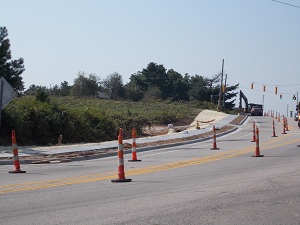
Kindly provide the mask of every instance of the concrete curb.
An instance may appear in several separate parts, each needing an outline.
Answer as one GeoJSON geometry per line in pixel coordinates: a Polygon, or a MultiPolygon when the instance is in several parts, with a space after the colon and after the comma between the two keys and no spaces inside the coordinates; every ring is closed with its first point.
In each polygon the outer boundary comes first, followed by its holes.
{"type": "Polygon", "coordinates": [[[246,116],[245,117],[239,124],[240,125],[241,125],[248,119],[248,115],[246,116]]]}

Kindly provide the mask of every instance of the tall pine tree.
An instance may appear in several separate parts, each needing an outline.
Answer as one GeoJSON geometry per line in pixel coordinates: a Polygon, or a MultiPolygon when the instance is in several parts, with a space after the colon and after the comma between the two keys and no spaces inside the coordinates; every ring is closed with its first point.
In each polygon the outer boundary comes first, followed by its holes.
{"type": "Polygon", "coordinates": [[[16,91],[20,92],[24,90],[24,86],[23,79],[20,75],[25,71],[24,64],[23,66],[24,61],[22,57],[16,60],[12,60],[10,48],[10,42],[8,38],[8,32],[6,28],[7,27],[0,27],[0,76],[5,78],[8,82],[16,91]]]}

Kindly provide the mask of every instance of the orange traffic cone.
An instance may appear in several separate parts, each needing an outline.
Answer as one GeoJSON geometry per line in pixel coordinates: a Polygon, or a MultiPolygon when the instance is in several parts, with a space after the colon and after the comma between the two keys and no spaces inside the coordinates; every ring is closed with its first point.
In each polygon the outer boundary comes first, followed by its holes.
{"type": "Polygon", "coordinates": [[[270,137],[277,137],[275,131],[275,127],[274,118],[273,121],[273,135],[270,137]]]}
{"type": "Polygon", "coordinates": [[[127,179],[125,178],[124,165],[123,148],[123,141],[122,128],[119,129],[118,144],[118,161],[118,179],[114,179],[110,181],[113,182],[130,182],[133,180],[131,179],[127,179]]]}
{"type": "Polygon", "coordinates": [[[285,120],[285,125],[286,131],[289,131],[288,125],[288,121],[286,117],[285,120]]]}
{"type": "Polygon", "coordinates": [[[15,132],[13,129],[12,134],[12,147],[13,151],[14,167],[14,171],[9,171],[9,173],[26,173],[26,171],[21,171],[20,168],[20,164],[18,154],[17,144],[16,139],[15,132]]]}
{"type": "Polygon", "coordinates": [[[213,148],[212,146],[211,150],[217,150],[220,148],[217,148],[216,139],[216,132],[215,125],[213,125],[213,148]]]}
{"type": "Polygon", "coordinates": [[[285,118],[283,116],[283,122],[282,123],[283,127],[283,131],[282,134],[287,134],[286,131],[285,118]]]}
{"type": "Polygon", "coordinates": [[[259,140],[259,129],[257,125],[256,130],[256,144],[255,155],[251,156],[254,157],[264,157],[264,155],[260,155],[259,140]]]}
{"type": "Polygon", "coordinates": [[[131,162],[135,162],[142,161],[137,159],[136,148],[137,147],[136,140],[136,130],[134,127],[132,130],[132,159],[127,161],[131,162]]]}
{"type": "Polygon", "coordinates": [[[255,132],[255,122],[253,122],[253,132],[251,133],[253,133],[252,137],[252,141],[250,142],[255,142],[256,141],[255,132]]]}

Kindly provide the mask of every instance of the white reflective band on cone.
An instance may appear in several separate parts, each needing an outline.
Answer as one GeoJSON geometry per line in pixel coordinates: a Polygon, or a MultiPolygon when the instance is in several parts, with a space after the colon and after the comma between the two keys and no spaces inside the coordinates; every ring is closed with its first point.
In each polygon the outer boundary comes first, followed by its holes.
{"type": "Polygon", "coordinates": [[[118,147],[119,150],[123,151],[123,144],[119,144],[118,147]]]}
{"type": "Polygon", "coordinates": [[[119,166],[124,165],[124,160],[125,159],[121,158],[119,160],[119,166]]]}

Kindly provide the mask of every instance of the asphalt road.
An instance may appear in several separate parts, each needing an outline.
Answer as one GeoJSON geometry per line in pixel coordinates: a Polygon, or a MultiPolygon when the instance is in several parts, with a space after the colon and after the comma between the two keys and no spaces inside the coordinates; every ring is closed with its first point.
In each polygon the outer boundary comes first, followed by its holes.
{"type": "Polygon", "coordinates": [[[252,117],[235,132],[217,139],[217,146],[220,150],[211,150],[212,141],[201,142],[194,144],[137,153],[142,162],[128,162],[132,155],[125,155],[125,176],[133,181],[126,183],[112,183],[111,179],[117,178],[117,158],[111,157],[86,161],[56,164],[21,165],[21,170],[26,170],[26,174],[10,174],[11,166],[0,166],[0,224],[10,225],[25,224],[141,224],[149,225],[166,224],[238,224],[273,224],[300,224],[300,146],[300,132],[295,121],[289,120],[289,131],[285,134],[281,134],[283,129],[281,123],[275,121],[277,137],[272,137],[272,119],[267,117],[252,117]],[[251,157],[255,151],[255,143],[251,142],[252,138],[252,124],[254,118],[258,122],[260,133],[260,152],[265,157],[251,157]]]}

